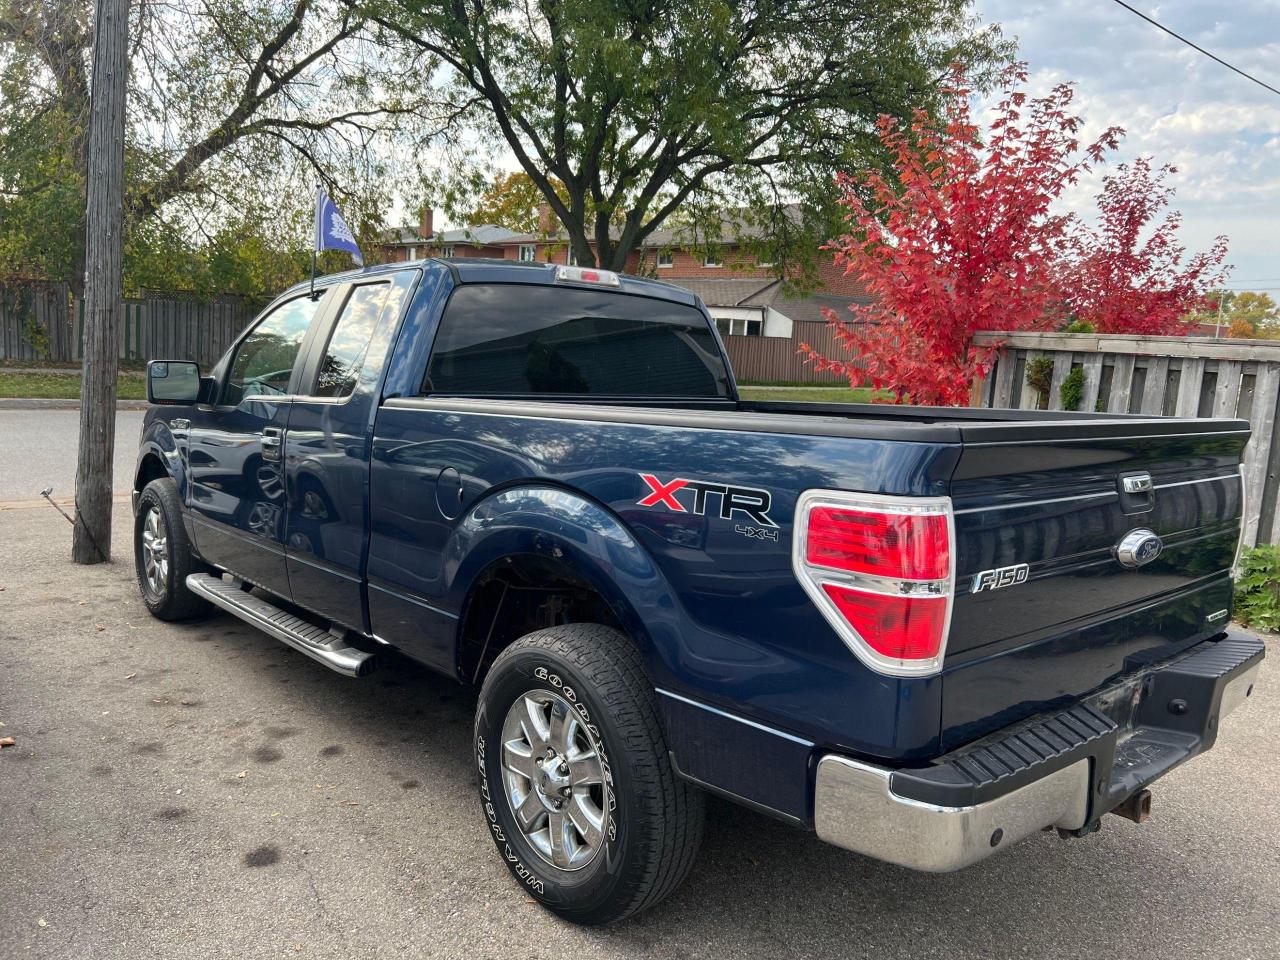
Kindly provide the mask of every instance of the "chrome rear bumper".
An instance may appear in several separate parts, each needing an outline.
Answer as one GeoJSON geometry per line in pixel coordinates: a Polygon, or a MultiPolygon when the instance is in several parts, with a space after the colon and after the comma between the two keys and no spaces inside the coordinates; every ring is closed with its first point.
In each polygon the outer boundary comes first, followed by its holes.
{"type": "Polygon", "coordinates": [[[1042,829],[1083,830],[1157,777],[1213,745],[1222,719],[1244,703],[1253,691],[1264,653],[1262,643],[1236,634],[1216,643],[1207,643],[1171,663],[1151,668],[1063,713],[1011,729],[930,768],[897,771],[834,754],[823,755],[816,768],[814,823],[819,838],[848,850],[921,871],[946,873],[971,865],[1042,829]],[[904,789],[936,799],[965,797],[969,800],[952,805],[904,795],[904,789]],[[1117,723],[1110,714],[1129,718],[1117,723]]]}
{"type": "Polygon", "coordinates": [[[920,871],[949,872],[968,866],[1045,827],[1083,828],[1087,816],[1090,760],[1084,759],[1021,788],[984,803],[961,807],[938,806],[895,795],[890,786],[891,771],[835,755],[826,755],[818,764],[815,801],[815,826],[819,838],[846,849],[920,871]]]}

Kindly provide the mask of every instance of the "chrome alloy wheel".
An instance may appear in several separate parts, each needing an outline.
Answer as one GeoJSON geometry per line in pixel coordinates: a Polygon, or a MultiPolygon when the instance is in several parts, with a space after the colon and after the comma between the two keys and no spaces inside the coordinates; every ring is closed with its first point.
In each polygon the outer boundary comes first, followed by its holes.
{"type": "Polygon", "coordinates": [[[577,714],[561,696],[549,690],[537,689],[524,692],[509,708],[502,729],[502,774],[505,794],[520,831],[543,859],[561,870],[578,870],[590,864],[604,846],[606,819],[610,798],[598,743],[577,714]]]}
{"type": "Polygon", "coordinates": [[[147,512],[142,533],[142,555],[145,579],[153,595],[163,597],[167,588],[169,565],[169,552],[167,532],[159,506],[153,504],[147,512]]]}

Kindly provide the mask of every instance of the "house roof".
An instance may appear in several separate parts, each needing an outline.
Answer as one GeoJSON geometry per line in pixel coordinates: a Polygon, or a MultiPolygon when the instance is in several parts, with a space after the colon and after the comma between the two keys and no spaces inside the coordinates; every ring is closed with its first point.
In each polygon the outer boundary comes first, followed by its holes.
{"type": "MultiPolygon", "coordinates": [[[[707,232],[682,224],[656,229],[639,244],[642,249],[658,249],[685,246],[694,246],[707,242],[707,232]]],[[[758,237],[764,232],[762,225],[747,220],[745,208],[724,213],[721,218],[719,242],[732,243],[738,240],[758,237]]],[[[568,234],[557,223],[557,229],[549,233],[536,233],[512,234],[499,241],[499,245],[539,243],[568,243],[568,234]]],[[[780,208],[782,216],[794,222],[799,220],[801,213],[798,205],[790,204],[780,208]]],[[[611,226],[610,237],[615,240],[620,237],[621,231],[611,226]]]]}
{"type": "Polygon", "coordinates": [[[508,238],[516,235],[514,231],[492,224],[486,224],[475,226],[437,231],[432,238],[425,239],[419,235],[418,226],[407,226],[384,231],[382,242],[391,245],[420,245],[425,243],[446,244],[497,245],[508,238]]]}
{"type": "Polygon", "coordinates": [[[696,294],[709,306],[766,306],[772,301],[781,282],[778,278],[725,278],[703,279],[699,278],[661,277],[663,281],[679,286],[696,294]]]}
{"type": "Polygon", "coordinates": [[[781,281],[776,278],[735,278],[723,279],[677,278],[663,278],[665,282],[684,288],[700,297],[708,307],[748,307],[773,308],[796,322],[825,322],[824,308],[832,310],[842,319],[852,319],[846,310],[850,304],[867,304],[873,302],[871,297],[846,294],[817,293],[806,295],[792,295],[787,293],[781,281]]]}

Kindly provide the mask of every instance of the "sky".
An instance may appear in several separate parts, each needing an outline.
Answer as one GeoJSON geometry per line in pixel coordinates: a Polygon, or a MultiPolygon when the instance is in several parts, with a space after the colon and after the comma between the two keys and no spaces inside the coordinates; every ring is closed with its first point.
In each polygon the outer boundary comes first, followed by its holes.
{"type": "MultiPolygon", "coordinates": [[[[1030,65],[1032,93],[1040,94],[1062,80],[1076,83],[1075,109],[1086,121],[1082,139],[1086,143],[1111,124],[1126,128],[1126,138],[1107,166],[1143,155],[1177,166],[1175,206],[1185,215],[1181,235],[1189,251],[1207,250],[1215,236],[1225,233],[1230,242],[1227,262],[1234,266],[1227,286],[1236,289],[1267,289],[1280,301],[1280,98],[1174,39],[1111,0],[976,0],[975,9],[985,21],[999,23],[1006,36],[1018,38],[1020,58],[1030,65]]],[[[1243,0],[1211,3],[1200,0],[1168,0],[1157,5],[1129,0],[1134,7],[1241,69],[1280,89],[1280,0],[1243,0]]],[[[1097,177],[1081,184],[1067,200],[1069,208],[1087,213],[1098,188],[1097,177]]]]}

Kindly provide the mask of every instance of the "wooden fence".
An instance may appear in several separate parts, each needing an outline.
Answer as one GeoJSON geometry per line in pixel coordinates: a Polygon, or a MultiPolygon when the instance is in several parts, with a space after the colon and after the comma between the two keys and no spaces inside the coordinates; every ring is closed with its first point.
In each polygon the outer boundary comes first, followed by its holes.
{"type": "MultiPolygon", "coordinates": [[[[196,360],[206,367],[214,363],[263,305],[259,300],[227,296],[206,301],[185,292],[145,292],[142,297],[124,301],[119,357],[130,361],[160,358],[196,360]]],[[[33,360],[74,361],[81,359],[84,334],[84,300],[73,303],[67,284],[42,281],[0,282],[0,360],[14,361],[33,360]]]]}
{"type": "Polygon", "coordinates": [[[1252,436],[1243,458],[1247,509],[1244,537],[1246,545],[1280,542],[1280,439],[1274,430],[1280,396],[1280,343],[1275,341],[1081,334],[979,334],[976,342],[1005,344],[989,377],[974,386],[974,405],[1023,409],[1062,409],[1061,386],[1075,368],[1083,372],[1083,393],[1079,410],[1189,417],[1236,417],[1250,421],[1252,436]],[[1046,396],[1026,383],[1027,363],[1041,356],[1052,361],[1051,384],[1046,396]]]}
{"type": "Polygon", "coordinates": [[[799,351],[800,343],[808,343],[825,356],[844,359],[851,358],[843,346],[836,339],[828,322],[796,321],[791,338],[732,335],[722,337],[736,379],[744,381],[799,381],[819,383],[848,383],[845,379],[830,373],[818,373],[799,351]]]}

